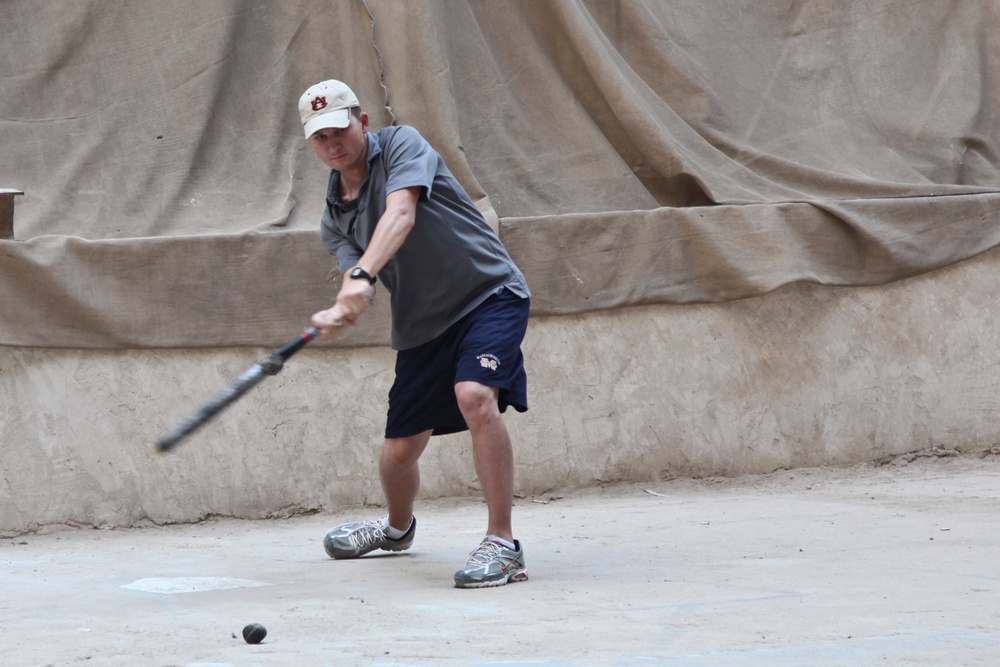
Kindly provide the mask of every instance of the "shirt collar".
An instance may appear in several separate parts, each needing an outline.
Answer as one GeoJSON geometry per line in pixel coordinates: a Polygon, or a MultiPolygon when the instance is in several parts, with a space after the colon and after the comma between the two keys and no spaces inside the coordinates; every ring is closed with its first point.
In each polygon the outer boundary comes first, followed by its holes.
{"type": "Polygon", "coordinates": [[[377,157],[382,151],[381,146],[377,135],[369,131],[367,132],[368,152],[367,160],[370,168],[370,166],[376,156],[377,157]]]}

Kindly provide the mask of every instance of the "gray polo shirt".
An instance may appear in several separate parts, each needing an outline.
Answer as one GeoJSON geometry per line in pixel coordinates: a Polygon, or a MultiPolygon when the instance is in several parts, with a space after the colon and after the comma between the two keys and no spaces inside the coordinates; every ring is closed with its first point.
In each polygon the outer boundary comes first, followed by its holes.
{"type": "Polygon", "coordinates": [[[341,274],[355,266],[369,243],[386,206],[387,193],[414,186],[421,188],[414,225],[402,246],[377,275],[391,295],[390,305],[392,318],[391,345],[396,350],[412,348],[432,340],[504,286],[523,298],[531,297],[525,279],[498,238],[438,154],[412,126],[393,126],[368,135],[368,170],[357,199],[347,205],[338,203],[339,172],[331,170],[326,205],[321,222],[321,235],[330,253],[337,258],[341,274]]]}

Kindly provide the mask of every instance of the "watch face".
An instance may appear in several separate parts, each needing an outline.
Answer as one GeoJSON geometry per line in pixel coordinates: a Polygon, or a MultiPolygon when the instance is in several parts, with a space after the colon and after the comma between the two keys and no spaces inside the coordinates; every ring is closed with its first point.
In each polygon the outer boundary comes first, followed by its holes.
{"type": "Polygon", "coordinates": [[[371,276],[361,267],[356,267],[358,268],[353,269],[349,276],[352,278],[359,279],[363,279],[367,281],[372,284],[376,283],[375,282],[375,278],[371,276]]]}

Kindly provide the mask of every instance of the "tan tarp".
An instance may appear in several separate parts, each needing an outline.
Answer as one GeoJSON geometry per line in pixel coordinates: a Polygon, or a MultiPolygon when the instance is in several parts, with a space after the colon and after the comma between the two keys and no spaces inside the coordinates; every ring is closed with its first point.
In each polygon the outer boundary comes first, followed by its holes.
{"type": "MultiPolygon", "coordinates": [[[[881,284],[960,261],[1000,244],[999,205],[1000,4],[992,0],[331,0],[9,0],[0,7],[0,187],[23,189],[15,214],[16,241],[0,241],[0,345],[96,348],[268,344],[284,341],[331,299],[336,283],[317,232],[326,174],[302,137],[295,106],[302,89],[332,76],[352,83],[378,128],[394,122],[414,125],[438,148],[474,198],[500,215],[502,237],[530,281],[536,314],[572,313],[632,304],[720,301],[752,296],[798,280],[841,285],[881,284]]],[[[385,314],[380,310],[373,331],[346,342],[386,342],[385,314]]]]}

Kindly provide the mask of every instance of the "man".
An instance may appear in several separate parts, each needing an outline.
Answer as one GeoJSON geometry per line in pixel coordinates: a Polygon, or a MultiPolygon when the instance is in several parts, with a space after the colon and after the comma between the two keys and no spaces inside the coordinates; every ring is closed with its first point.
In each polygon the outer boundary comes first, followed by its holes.
{"type": "Polygon", "coordinates": [[[512,444],[501,414],[509,405],[522,412],[527,409],[526,379],[520,347],[527,325],[530,293],[522,275],[495,234],[434,149],[410,126],[395,126],[369,133],[368,120],[351,88],[339,81],[327,80],[311,87],[300,97],[299,110],[308,142],[331,171],[321,229],[324,241],[343,273],[343,284],[332,307],[314,315],[311,322],[327,337],[335,336],[339,327],[356,325],[372,304],[379,279],[390,294],[391,346],[398,352],[379,469],[389,514],[378,519],[336,526],[325,535],[324,545],[331,558],[356,558],[377,549],[402,552],[412,545],[416,528],[413,506],[419,487],[419,459],[431,436],[470,430],[475,465],[488,508],[487,535],[454,577],[456,586],[464,588],[495,586],[527,579],[523,549],[511,530],[514,470],[512,444]]]}

